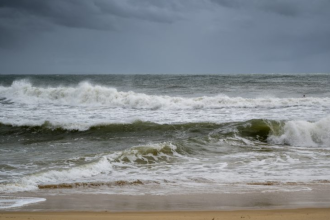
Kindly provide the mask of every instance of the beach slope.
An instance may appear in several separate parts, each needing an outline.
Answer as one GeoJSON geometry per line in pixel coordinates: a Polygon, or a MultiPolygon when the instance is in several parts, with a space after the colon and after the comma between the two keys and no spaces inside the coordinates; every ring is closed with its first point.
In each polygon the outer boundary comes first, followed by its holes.
{"type": "Polygon", "coordinates": [[[330,208],[322,209],[313,208],[313,209],[271,210],[258,210],[236,211],[191,211],[169,212],[122,212],[118,213],[104,212],[6,212],[0,213],[0,219],[30,220],[42,220],[46,219],[51,220],[77,220],[75,219],[83,220],[88,219],[101,220],[105,219],[128,220],[132,219],[137,220],[171,220],[175,219],[180,220],[214,220],[219,219],[224,220],[245,219],[280,220],[302,220],[306,219],[321,220],[328,220],[330,217],[330,208]]]}

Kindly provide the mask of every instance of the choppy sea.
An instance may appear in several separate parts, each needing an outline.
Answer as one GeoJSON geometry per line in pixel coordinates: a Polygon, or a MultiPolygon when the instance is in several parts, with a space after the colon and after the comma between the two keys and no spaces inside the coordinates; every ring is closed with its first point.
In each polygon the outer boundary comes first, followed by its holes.
{"type": "Polygon", "coordinates": [[[248,190],[270,190],[277,191],[310,190],[309,186],[315,184],[330,184],[330,74],[252,74],[250,75],[0,75],[0,209],[20,206],[25,204],[43,201],[43,198],[28,198],[12,197],[13,193],[27,192],[50,193],[95,193],[137,195],[151,195],[232,192],[244,192],[248,190]]]}

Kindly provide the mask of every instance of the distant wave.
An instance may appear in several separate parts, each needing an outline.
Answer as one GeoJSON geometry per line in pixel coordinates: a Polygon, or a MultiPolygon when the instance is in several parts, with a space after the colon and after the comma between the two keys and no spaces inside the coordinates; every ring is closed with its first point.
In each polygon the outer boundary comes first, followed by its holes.
{"type": "Polygon", "coordinates": [[[317,98],[313,97],[303,98],[253,98],[231,97],[221,94],[214,96],[204,96],[191,98],[160,95],[150,95],[142,93],[137,93],[132,91],[126,92],[122,92],[114,88],[98,85],[94,85],[88,82],[82,82],[75,86],[69,86],[47,87],[35,86],[27,80],[17,80],[12,83],[10,87],[0,86],[0,94],[1,102],[11,103],[12,102],[19,102],[33,104],[43,104],[74,105],[81,105],[106,106],[112,108],[152,109],[211,109],[232,107],[243,108],[272,108],[298,106],[330,106],[330,98],[317,98]]]}

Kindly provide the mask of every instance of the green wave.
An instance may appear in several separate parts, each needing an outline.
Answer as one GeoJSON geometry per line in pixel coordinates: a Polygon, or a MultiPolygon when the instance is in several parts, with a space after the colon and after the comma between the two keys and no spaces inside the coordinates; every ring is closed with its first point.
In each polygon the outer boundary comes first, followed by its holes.
{"type": "Polygon", "coordinates": [[[254,119],[256,120],[252,120],[242,123],[237,124],[237,129],[240,136],[245,137],[251,137],[258,140],[262,141],[266,141],[270,133],[274,134],[275,133],[279,133],[282,126],[283,126],[283,122],[267,120],[262,120],[254,119]]]}
{"type": "Polygon", "coordinates": [[[149,137],[176,140],[189,139],[192,141],[203,143],[209,141],[209,138],[222,138],[238,136],[253,140],[266,141],[269,134],[276,134],[280,132],[283,122],[259,119],[255,119],[242,122],[235,122],[216,124],[218,123],[206,123],[208,122],[198,123],[170,124],[160,124],[149,122],[138,121],[128,124],[113,124],[95,125],[84,131],[63,129],[62,127],[52,125],[51,123],[47,122],[39,126],[17,126],[2,124],[0,122],[0,139],[5,140],[18,138],[27,142],[56,140],[65,139],[70,139],[82,137],[89,139],[104,139],[126,137],[149,137]]]}
{"type": "Polygon", "coordinates": [[[219,127],[219,124],[211,123],[197,123],[175,124],[160,124],[149,122],[138,121],[128,124],[112,124],[96,125],[91,127],[87,130],[82,131],[78,130],[71,130],[63,128],[59,126],[55,126],[48,122],[46,122],[39,126],[27,126],[29,125],[19,126],[9,125],[0,123],[0,136],[13,136],[11,135],[26,136],[33,135],[34,137],[39,136],[45,136],[49,135],[54,137],[63,135],[82,136],[86,135],[99,136],[107,136],[113,134],[119,135],[122,134],[136,134],[140,133],[143,134],[160,133],[164,135],[168,132],[187,131],[191,133],[195,133],[206,134],[211,131],[219,127]]]}

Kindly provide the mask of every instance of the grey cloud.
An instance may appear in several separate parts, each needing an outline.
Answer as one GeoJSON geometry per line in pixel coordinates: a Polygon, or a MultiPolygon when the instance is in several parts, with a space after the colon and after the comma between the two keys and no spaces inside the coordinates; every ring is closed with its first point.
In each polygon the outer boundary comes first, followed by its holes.
{"type": "Polygon", "coordinates": [[[16,43],[18,40],[16,36],[17,36],[12,30],[8,30],[8,28],[2,27],[0,25],[0,48],[7,49],[9,49],[16,45],[16,43]]]}
{"type": "Polygon", "coordinates": [[[308,0],[289,0],[291,1],[283,0],[274,0],[272,1],[260,1],[255,5],[259,8],[257,9],[263,10],[277,14],[285,16],[291,16],[295,17],[300,16],[318,16],[318,15],[327,13],[328,9],[330,5],[328,0],[316,0],[312,1],[308,0]]]}
{"type": "Polygon", "coordinates": [[[172,8],[168,8],[171,5],[159,4],[159,1],[143,1],[138,1],[120,0],[109,0],[48,0],[0,0],[0,8],[7,8],[11,10],[13,14],[22,13],[28,15],[38,16],[56,24],[71,27],[99,29],[109,29],[112,25],[112,20],[110,16],[141,19],[159,22],[170,22],[176,19],[177,15],[173,13],[172,8]]]}
{"type": "Polygon", "coordinates": [[[95,6],[93,1],[79,0],[59,0],[55,1],[51,0],[14,0],[16,1],[8,0],[0,0],[0,8],[6,8],[11,11],[13,17],[15,18],[19,14],[25,15],[24,19],[29,19],[32,17],[39,17],[39,19],[44,19],[51,23],[62,25],[70,27],[87,28],[98,29],[107,29],[112,24],[109,24],[109,20],[104,19],[101,12],[99,8],[95,6]]]}
{"type": "Polygon", "coordinates": [[[308,69],[318,71],[320,66],[324,70],[330,68],[330,64],[321,63],[321,60],[327,60],[330,49],[330,25],[329,0],[160,0],[0,0],[0,62],[0,72],[12,72],[29,71],[33,73],[51,72],[56,73],[85,71],[89,72],[134,73],[206,73],[229,72],[270,72],[300,71],[305,69],[309,59],[308,69]]]}
{"type": "Polygon", "coordinates": [[[242,6],[242,3],[244,3],[244,1],[232,0],[211,0],[211,1],[220,5],[224,7],[235,8],[240,8],[238,7],[242,6]]]}
{"type": "Polygon", "coordinates": [[[120,19],[142,20],[146,21],[166,23],[171,23],[180,18],[179,14],[176,9],[179,7],[181,1],[177,1],[166,3],[163,1],[155,1],[143,0],[139,1],[121,0],[30,0],[0,0],[0,31],[2,35],[0,38],[0,47],[9,47],[20,35],[19,30],[24,34],[32,35],[33,32],[38,33],[44,31],[49,31],[61,26],[69,28],[83,28],[95,30],[114,30],[120,26],[120,19]],[[23,33],[28,28],[29,33],[23,33]]]}
{"type": "Polygon", "coordinates": [[[58,27],[62,26],[70,28],[74,27],[75,28],[102,29],[110,29],[112,26],[110,20],[103,16],[101,12],[95,7],[93,7],[92,1],[79,0],[81,1],[73,0],[64,1],[42,0],[0,0],[0,30],[2,37],[0,37],[0,48],[12,48],[16,46],[20,46],[31,39],[46,31],[52,31],[58,27]]]}
{"type": "Polygon", "coordinates": [[[129,18],[133,18],[145,20],[155,22],[161,22],[170,23],[175,21],[179,19],[179,14],[175,12],[175,7],[176,9],[179,3],[171,2],[173,4],[161,4],[160,5],[161,1],[139,1],[137,4],[137,1],[131,1],[124,0],[120,1],[95,1],[95,5],[99,7],[101,11],[120,17],[129,18]]]}
{"type": "Polygon", "coordinates": [[[276,61],[300,59],[310,55],[330,51],[330,46],[329,41],[330,23],[327,22],[330,18],[328,11],[330,7],[330,1],[324,0],[317,0],[313,1],[305,0],[251,0],[247,1],[243,0],[213,0],[211,1],[220,7],[226,8],[236,14],[237,22],[237,27],[232,26],[232,30],[236,28],[235,33],[239,33],[243,34],[243,42],[252,41],[255,45],[255,49],[263,46],[259,53],[263,54],[263,59],[276,61]]]}
{"type": "Polygon", "coordinates": [[[260,11],[269,12],[280,15],[287,16],[299,16],[323,13],[327,13],[330,3],[328,0],[312,0],[314,1],[306,0],[247,0],[249,1],[243,0],[210,0],[213,2],[223,7],[233,8],[247,10],[251,11],[253,13],[256,11],[260,11]]]}

